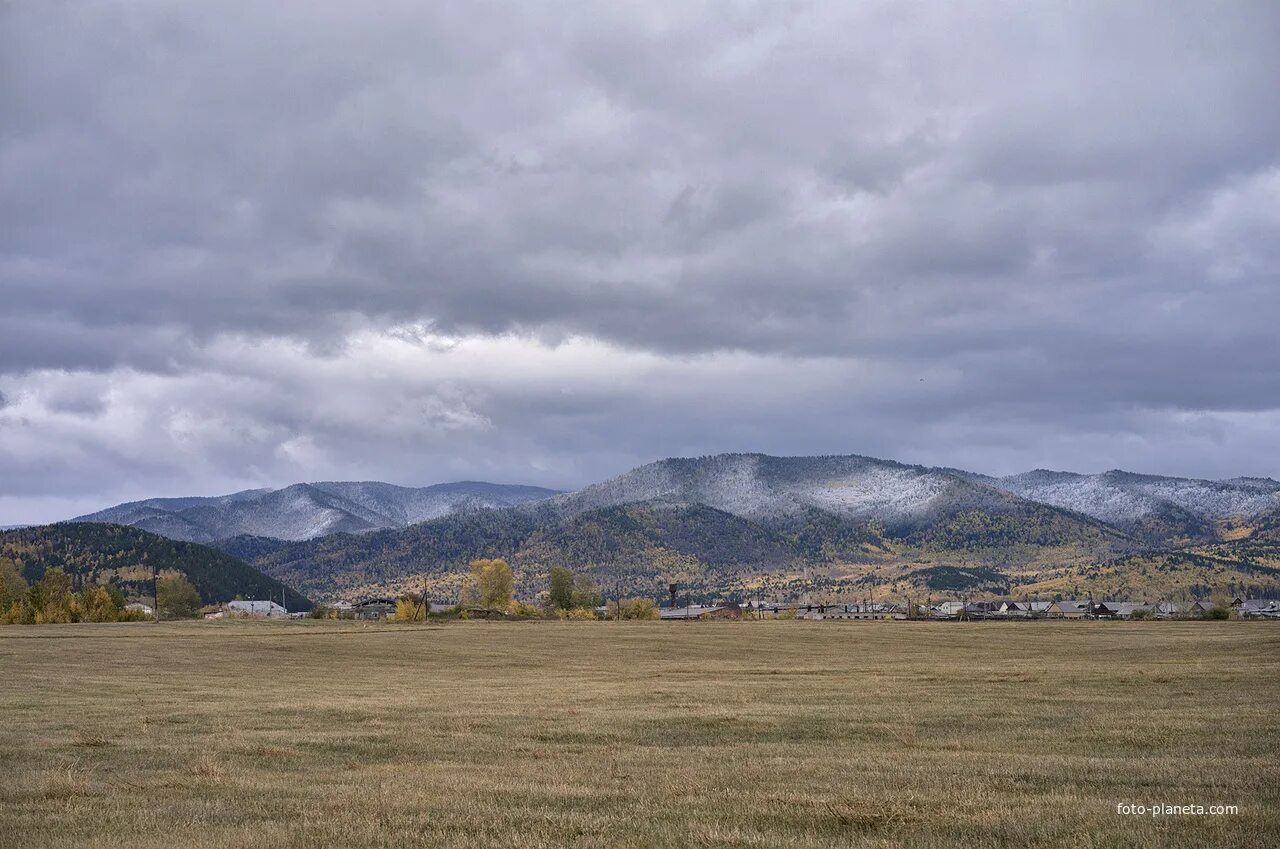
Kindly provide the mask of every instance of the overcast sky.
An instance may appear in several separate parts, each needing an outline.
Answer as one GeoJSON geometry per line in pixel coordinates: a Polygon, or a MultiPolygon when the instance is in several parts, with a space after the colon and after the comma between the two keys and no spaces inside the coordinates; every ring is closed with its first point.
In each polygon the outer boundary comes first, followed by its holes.
{"type": "Polygon", "coordinates": [[[575,487],[663,456],[758,450],[782,454],[855,453],[1004,474],[1039,467],[1223,477],[1280,473],[1280,3],[940,2],[565,3],[93,0],[0,0],[0,524],[60,519],[122,500],[332,479],[377,479],[419,485],[463,478],[575,487]]]}

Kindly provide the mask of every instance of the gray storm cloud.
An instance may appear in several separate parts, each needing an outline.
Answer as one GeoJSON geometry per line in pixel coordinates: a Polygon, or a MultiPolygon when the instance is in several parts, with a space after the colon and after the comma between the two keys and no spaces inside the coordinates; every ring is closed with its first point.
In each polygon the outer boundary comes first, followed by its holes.
{"type": "Polygon", "coordinates": [[[111,500],[345,476],[423,483],[468,476],[572,487],[658,456],[731,450],[864,453],[999,472],[1046,466],[1206,475],[1279,474],[1280,164],[1280,9],[1275,4],[951,3],[420,3],[76,2],[11,0],[0,16],[0,522],[59,518],[111,500]]]}

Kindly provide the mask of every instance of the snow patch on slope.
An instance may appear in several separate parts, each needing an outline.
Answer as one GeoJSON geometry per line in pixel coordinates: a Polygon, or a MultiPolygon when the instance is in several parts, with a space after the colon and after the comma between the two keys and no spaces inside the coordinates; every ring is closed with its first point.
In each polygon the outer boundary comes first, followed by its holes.
{"type": "Polygon", "coordinates": [[[995,480],[993,484],[1020,496],[1085,514],[1107,522],[1120,523],[1133,522],[1171,507],[1209,518],[1251,517],[1280,507],[1280,483],[1266,478],[1240,478],[1224,481],[1214,481],[1141,475],[1116,470],[1094,475],[1038,470],[995,480]]]}
{"type": "Polygon", "coordinates": [[[225,496],[159,499],[123,504],[72,520],[130,525],[175,539],[208,542],[246,534],[295,541],[341,532],[357,532],[401,527],[463,511],[506,507],[554,496],[556,491],[536,487],[503,485],[469,481],[421,488],[402,487],[378,482],[327,482],[293,485],[277,490],[250,490],[225,496]]]}

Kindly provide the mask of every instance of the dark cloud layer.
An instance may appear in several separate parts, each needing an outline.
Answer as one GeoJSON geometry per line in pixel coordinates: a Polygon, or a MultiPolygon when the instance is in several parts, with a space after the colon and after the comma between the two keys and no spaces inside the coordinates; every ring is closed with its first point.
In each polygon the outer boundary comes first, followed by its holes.
{"type": "Polygon", "coordinates": [[[1280,260],[1280,11],[1275,4],[951,3],[394,3],[280,2],[15,2],[0,6],[0,521],[55,517],[66,508],[129,496],[357,475],[423,483],[466,475],[572,486],[656,456],[724,450],[853,451],[1002,472],[1043,464],[1207,475],[1280,474],[1280,345],[1275,344],[1280,260]]]}

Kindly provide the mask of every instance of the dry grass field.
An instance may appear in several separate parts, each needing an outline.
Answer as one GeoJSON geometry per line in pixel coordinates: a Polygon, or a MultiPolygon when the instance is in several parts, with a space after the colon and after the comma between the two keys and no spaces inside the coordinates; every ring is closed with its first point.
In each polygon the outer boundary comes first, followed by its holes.
{"type": "Polygon", "coordinates": [[[1263,847],[1280,843],[1280,629],[1272,623],[460,623],[398,626],[308,622],[11,627],[0,632],[0,847],[605,846],[864,846],[1263,847]],[[1238,805],[1235,815],[1147,817],[1116,814],[1118,803],[1238,805]]]}

